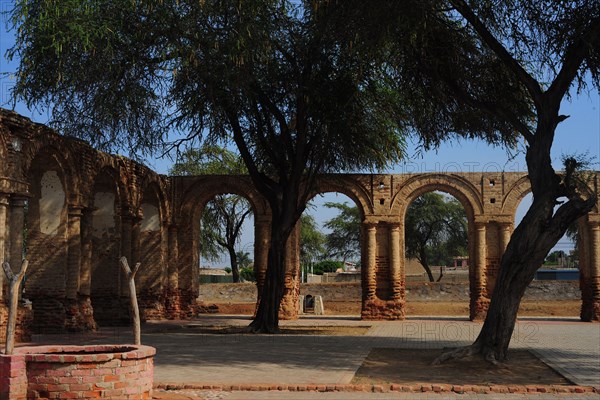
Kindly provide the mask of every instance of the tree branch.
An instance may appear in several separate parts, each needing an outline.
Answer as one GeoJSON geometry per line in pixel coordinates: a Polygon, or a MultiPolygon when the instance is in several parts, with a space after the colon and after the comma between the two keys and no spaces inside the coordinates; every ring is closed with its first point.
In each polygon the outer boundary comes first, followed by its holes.
{"type": "Polygon", "coordinates": [[[506,49],[492,34],[485,25],[475,14],[469,5],[463,0],[450,0],[450,2],[463,17],[470,23],[481,38],[508,68],[513,71],[520,81],[525,85],[531,96],[537,109],[541,109],[542,105],[542,90],[538,82],[518,63],[506,49]]]}

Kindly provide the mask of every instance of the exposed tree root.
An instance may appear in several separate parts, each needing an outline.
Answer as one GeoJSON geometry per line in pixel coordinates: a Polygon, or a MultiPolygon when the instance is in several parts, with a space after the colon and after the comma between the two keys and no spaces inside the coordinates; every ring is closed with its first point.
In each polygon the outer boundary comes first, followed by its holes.
{"type": "Polygon", "coordinates": [[[263,324],[255,323],[256,321],[252,322],[247,328],[249,333],[258,334],[278,334],[281,332],[279,327],[271,327],[266,325],[268,324],[263,324]]]}
{"type": "Polygon", "coordinates": [[[502,365],[497,358],[495,352],[492,348],[484,346],[476,342],[470,345],[453,349],[444,349],[443,353],[432,361],[431,365],[439,365],[451,360],[461,359],[478,355],[482,357],[486,361],[496,366],[502,365]]]}

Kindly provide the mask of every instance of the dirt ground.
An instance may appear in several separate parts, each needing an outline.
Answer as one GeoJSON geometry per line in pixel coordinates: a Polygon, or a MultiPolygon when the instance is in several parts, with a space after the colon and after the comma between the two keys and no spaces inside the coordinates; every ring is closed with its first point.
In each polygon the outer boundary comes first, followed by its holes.
{"type": "Polygon", "coordinates": [[[416,349],[377,348],[372,350],[355,375],[352,382],[358,384],[410,384],[423,383],[423,376],[428,376],[438,384],[455,384],[459,382],[463,385],[528,385],[532,384],[551,385],[568,385],[571,383],[549,367],[527,350],[514,350],[510,352],[510,360],[499,367],[494,366],[480,358],[476,357],[449,361],[441,365],[432,366],[431,362],[440,354],[440,350],[430,349],[416,349]]]}
{"type": "MultiPolygon", "coordinates": [[[[562,301],[522,302],[518,316],[545,316],[568,317],[575,317],[579,316],[581,302],[574,300],[566,300],[562,301]]],[[[407,302],[407,315],[454,316],[469,316],[469,304],[466,302],[407,302]]],[[[360,315],[361,305],[359,301],[353,302],[324,302],[325,313],[329,315],[360,315]]],[[[251,315],[254,313],[255,303],[216,303],[216,307],[211,308],[219,314],[240,314],[251,315]]]]}

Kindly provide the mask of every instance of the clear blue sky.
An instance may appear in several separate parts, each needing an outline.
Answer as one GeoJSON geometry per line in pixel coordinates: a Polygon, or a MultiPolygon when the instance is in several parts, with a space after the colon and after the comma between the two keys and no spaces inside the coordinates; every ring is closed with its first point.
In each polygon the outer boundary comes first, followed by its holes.
{"type": "MultiPolygon", "coordinates": [[[[419,153],[414,143],[409,146],[406,162],[395,165],[388,173],[409,173],[440,171],[444,172],[495,171],[525,171],[526,167],[522,150],[511,158],[504,148],[494,148],[480,141],[463,141],[443,144],[439,150],[419,153]]],[[[562,113],[571,116],[559,125],[552,151],[552,157],[555,168],[561,169],[561,156],[566,155],[588,152],[596,161],[600,160],[600,93],[592,88],[586,92],[578,95],[574,94],[572,100],[565,100],[561,108],[562,113]]],[[[0,15],[0,73],[11,73],[17,68],[15,63],[8,63],[4,56],[8,48],[12,46],[14,39],[12,33],[6,32],[5,15],[0,15]]],[[[326,201],[350,201],[343,195],[330,194],[316,199],[317,206],[312,212],[320,223],[332,216],[321,204],[326,201]]],[[[15,81],[9,76],[0,76],[0,107],[11,108],[9,92],[15,81]]],[[[38,122],[45,123],[49,120],[47,115],[33,112],[21,104],[17,104],[14,110],[38,122]]],[[[166,174],[171,165],[171,160],[152,160],[149,165],[158,172],[166,174]]],[[[252,242],[252,229],[248,228],[239,247],[249,249],[252,242]]],[[[0,12],[10,10],[12,6],[12,1],[0,0],[0,12]]],[[[570,246],[562,240],[556,248],[565,250],[570,246]]],[[[518,214],[523,214],[527,205],[523,205],[518,214]]],[[[599,169],[596,164],[595,169],[599,169]]]]}

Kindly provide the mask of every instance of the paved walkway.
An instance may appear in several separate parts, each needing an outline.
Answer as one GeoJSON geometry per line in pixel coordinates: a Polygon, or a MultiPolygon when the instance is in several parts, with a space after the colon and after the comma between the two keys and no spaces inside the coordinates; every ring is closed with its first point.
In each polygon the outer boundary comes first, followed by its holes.
{"type": "MultiPolygon", "coordinates": [[[[364,336],[253,335],[236,334],[228,335],[194,333],[194,326],[246,326],[250,320],[246,317],[206,315],[192,321],[174,321],[145,324],[142,343],[158,348],[155,360],[155,383],[168,382],[199,385],[240,384],[348,384],[370,350],[375,347],[414,348],[434,348],[453,347],[470,344],[476,337],[482,324],[450,317],[434,319],[414,317],[402,322],[383,322],[364,321],[349,317],[305,317],[295,321],[283,321],[281,326],[371,326],[364,336]]],[[[512,348],[530,348],[549,365],[577,385],[600,387],[600,324],[579,322],[574,319],[531,319],[521,319],[517,324],[511,343],[512,348]]],[[[305,393],[265,392],[215,392],[205,391],[201,394],[188,391],[189,396],[193,394],[207,398],[234,400],[248,398],[258,399],[285,398],[328,399],[365,398],[366,393],[352,394],[305,393]]],[[[106,328],[95,334],[34,335],[34,343],[126,343],[131,340],[128,328],[106,328]]],[[[414,394],[373,394],[368,398],[431,398],[424,394],[420,397],[414,394]]],[[[535,395],[537,399],[554,398],[560,395],[535,395]]],[[[525,397],[502,395],[503,399],[520,399],[525,397]]],[[[436,399],[453,398],[453,395],[436,395],[436,399]]],[[[470,399],[469,395],[459,395],[464,399],[470,399]]],[[[582,393],[581,398],[590,398],[582,393]]],[[[485,399],[493,399],[492,394],[485,399]]]]}

